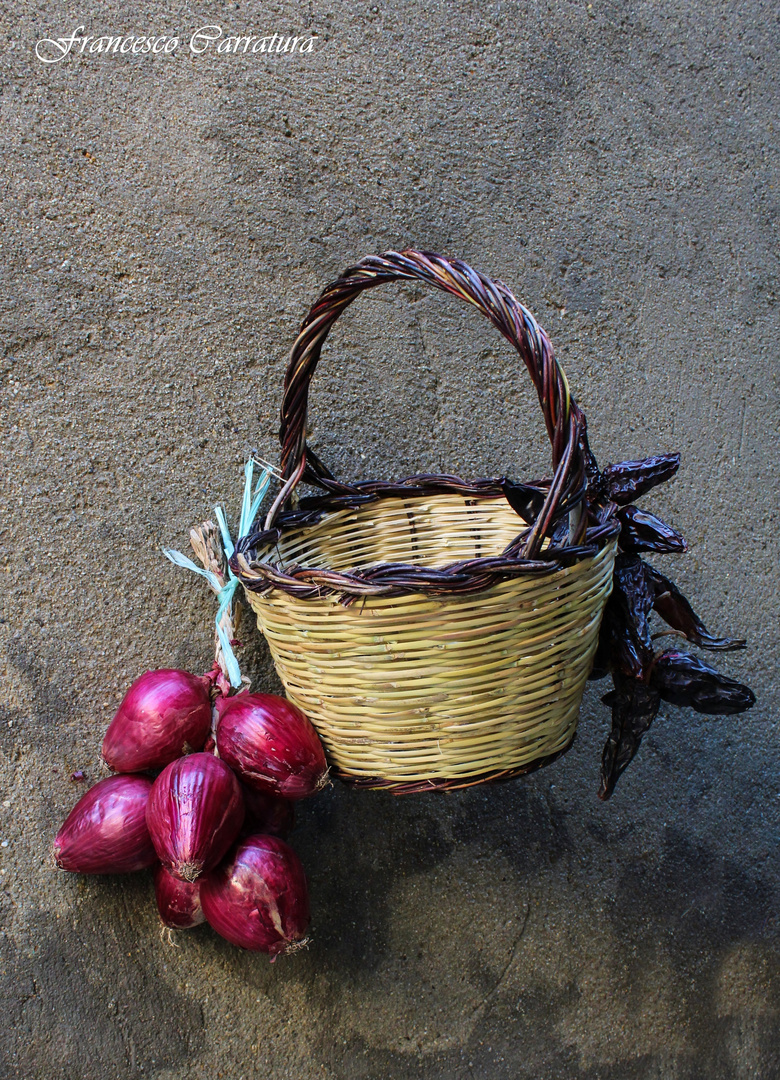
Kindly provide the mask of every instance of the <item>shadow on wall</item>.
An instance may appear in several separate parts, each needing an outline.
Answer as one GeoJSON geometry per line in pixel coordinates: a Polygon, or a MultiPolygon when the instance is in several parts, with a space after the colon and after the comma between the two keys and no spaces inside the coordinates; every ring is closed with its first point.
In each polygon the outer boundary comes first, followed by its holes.
{"type": "MultiPolygon", "coordinates": [[[[314,921],[311,950],[271,967],[265,958],[237,951],[204,928],[194,932],[177,958],[159,953],[149,875],[93,880],[82,903],[71,907],[72,927],[34,916],[15,944],[4,936],[5,1060],[26,1077],[93,1075],[97,1062],[124,1079],[164,1068],[183,1071],[215,1037],[204,1029],[202,1002],[212,992],[218,1009],[256,989],[280,1009],[290,1001],[297,1035],[337,1077],[448,1078],[643,1078],[654,1072],[686,1079],[730,1080],[740,1062],[769,1077],[780,1058],[780,926],[776,862],[743,861],[723,845],[714,812],[706,841],[694,839],[684,823],[648,831],[640,850],[639,830],[627,817],[594,815],[551,786],[551,769],[524,780],[441,795],[405,796],[354,791],[338,785],[300,807],[293,843],[310,875],[314,921]],[[198,974],[193,989],[176,987],[187,967],[198,974]]],[[[11,659],[33,688],[31,711],[52,728],[71,720],[66,696],[45,676],[57,663],[18,649],[11,659]]],[[[717,769],[719,750],[702,754],[701,770],[717,769]]],[[[274,679],[260,645],[256,668],[274,679]]],[[[748,791],[750,761],[737,781],[748,791]]],[[[70,902],[81,887],[70,879],[70,902]]],[[[47,892],[42,906],[58,906],[47,892]]],[[[6,906],[4,926],[15,913],[6,906]]]]}
{"type": "MultiPolygon", "coordinates": [[[[147,874],[101,879],[100,900],[91,899],[81,908],[72,928],[40,919],[27,928],[24,938],[32,943],[28,948],[16,944],[5,933],[0,940],[2,960],[2,1058],[8,1071],[1,1075],[50,1080],[103,1075],[123,1077],[152,1076],[159,1068],[179,1066],[197,1054],[204,1041],[204,1018],[200,1003],[171,988],[138,953],[139,937],[137,910],[153,901],[147,874]]],[[[10,912],[5,910],[2,921],[8,926],[10,912]]],[[[48,880],[55,874],[43,871],[48,880]]]]}

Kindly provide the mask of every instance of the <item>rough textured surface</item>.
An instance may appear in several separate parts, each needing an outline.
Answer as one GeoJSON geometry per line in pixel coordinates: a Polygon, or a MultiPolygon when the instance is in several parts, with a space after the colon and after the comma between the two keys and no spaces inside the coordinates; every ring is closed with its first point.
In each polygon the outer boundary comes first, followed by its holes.
{"type": "MultiPolygon", "coordinates": [[[[12,1078],[265,1078],[686,1080],[776,1076],[780,1067],[780,779],[777,754],[778,376],[777,12],[769,3],[529,2],[234,4],[215,10],[114,1],[94,3],[86,33],[182,33],[214,21],[227,33],[313,31],[320,39],[309,57],[76,55],[47,68],[34,59],[35,40],[72,32],[76,10],[40,0],[2,15],[2,362],[4,607],[2,617],[2,1076],[12,1078]],[[360,254],[409,244],[448,251],[505,280],[549,328],[589,422],[600,461],[680,449],[680,477],[649,502],[689,538],[690,555],[657,561],[692,595],[713,630],[748,636],[750,651],[724,659],[724,669],[754,685],[760,701],[748,715],[717,720],[666,707],[608,806],[595,800],[599,754],[610,723],[593,686],[586,694],[579,741],[563,761],[523,782],[444,797],[402,799],[335,789],[301,808],[294,844],[310,873],[314,919],[311,950],[272,966],[195,929],[173,950],[159,940],[151,878],[76,879],[51,870],[48,844],[81,789],[68,778],[76,768],[97,779],[100,738],[129,680],[149,666],[209,665],[214,600],[205,587],[161,559],[160,544],[186,545],[186,531],[219,500],[237,511],[241,464],[251,448],[272,459],[284,357],[298,323],[322,284],[360,254]]],[[[530,477],[545,469],[546,453],[533,397],[502,341],[457,302],[407,287],[368,296],[340,321],[316,383],[311,440],[337,474],[395,476],[423,468],[530,477]]],[[[260,688],[277,686],[261,643],[244,657],[260,688]]]]}

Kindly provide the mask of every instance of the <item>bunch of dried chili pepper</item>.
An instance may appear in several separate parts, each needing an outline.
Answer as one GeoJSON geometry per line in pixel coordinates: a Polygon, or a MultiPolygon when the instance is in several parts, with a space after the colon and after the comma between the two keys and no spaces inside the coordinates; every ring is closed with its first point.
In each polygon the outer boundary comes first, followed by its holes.
{"type": "Polygon", "coordinates": [[[635,755],[643,738],[656,716],[662,701],[689,706],[705,714],[732,714],[746,710],[755,703],[755,694],[746,686],[723,675],[691,654],[677,651],[655,652],[648,620],[654,610],[675,634],[706,650],[727,651],[745,647],[746,641],[712,636],[676,584],[640,558],[640,552],[673,553],[686,551],[686,541],[677,531],[652,514],[639,509],[633,502],[659,483],[669,480],[679,469],[679,454],[655,456],[641,461],[625,461],[599,471],[584,439],[588,469],[588,500],[592,512],[601,513],[609,506],[622,524],[613,577],[613,589],[604,614],[591,679],[601,679],[611,674],[614,688],[601,699],[612,708],[612,728],[603,752],[599,798],[609,799],[619,777],[635,755]]]}

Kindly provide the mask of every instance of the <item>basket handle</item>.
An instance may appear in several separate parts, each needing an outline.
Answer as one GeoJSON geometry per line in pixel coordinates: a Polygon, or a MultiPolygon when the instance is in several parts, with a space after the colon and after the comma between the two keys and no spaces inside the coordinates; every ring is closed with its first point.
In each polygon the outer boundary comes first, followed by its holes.
{"type": "Polygon", "coordinates": [[[309,388],[325,339],[338,316],[364,290],[398,279],[418,280],[464,299],[479,309],[519,353],[536,388],[551,445],[554,476],[542,508],[523,546],[522,557],[535,558],[560,505],[570,507],[569,543],[579,542],[586,526],[581,507],[586,485],[582,440],[585,418],[571,396],[567,379],[555,356],[548,336],[502,282],[490,280],[461,261],[448,259],[435,253],[407,250],[365,257],[325,288],[303,322],[291,351],[285,377],[280,429],[282,488],[268,514],[264,528],[270,529],[283,506],[287,503],[298,483],[304,478],[332,490],[349,493],[353,489],[336,481],[306,444],[305,435],[309,388]]]}

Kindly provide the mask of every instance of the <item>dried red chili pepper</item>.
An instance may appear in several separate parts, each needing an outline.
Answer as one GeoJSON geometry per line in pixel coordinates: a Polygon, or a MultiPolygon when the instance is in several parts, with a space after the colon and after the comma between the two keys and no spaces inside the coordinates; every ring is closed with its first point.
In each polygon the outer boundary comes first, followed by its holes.
{"type": "Polygon", "coordinates": [[[680,553],[687,550],[687,543],[680,533],[653,514],[642,510],[633,505],[620,507],[616,515],[621,523],[621,532],[619,538],[619,546],[622,551],[634,553],[651,551],[658,553],[680,553]]]}
{"type": "Polygon", "coordinates": [[[597,681],[604,678],[610,673],[611,666],[612,636],[614,632],[609,605],[607,605],[601,623],[597,646],[592,665],[591,671],[588,677],[589,681],[597,681]]]}
{"type": "Polygon", "coordinates": [[[656,455],[640,461],[627,461],[607,466],[601,474],[602,482],[605,492],[611,500],[620,505],[631,503],[655,486],[668,480],[677,472],[680,462],[680,454],[656,455]]]}
{"type": "Polygon", "coordinates": [[[654,609],[669,626],[683,634],[691,642],[703,648],[715,651],[727,651],[745,648],[747,643],[744,639],[717,638],[710,634],[686,598],[675,584],[649,564],[645,564],[645,572],[655,592],[654,609]]]}
{"type": "Polygon", "coordinates": [[[646,577],[642,560],[637,555],[617,554],[613,576],[613,590],[607,605],[605,616],[608,636],[607,647],[613,672],[640,679],[646,677],[653,659],[652,642],[647,618],[653,606],[654,592],[646,577]]]}
{"type": "Polygon", "coordinates": [[[597,794],[600,799],[607,801],[613,792],[617,781],[636,753],[644,736],[657,714],[661,699],[659,691],[641,680],[624,676],[614,671],[615,688],[601,699],[612,708],[612,728],[603,752],[601,770],[601,783],[597,794]]]}
{"type": "Polygon", "coordinates": [[[537,517],[544,503],[545,495],[543,491],[530,485],[519,484],[505,478],[501,486],[505,497],[511,507],[526,524],[533,524],[537,517]]]}
{"type": "Polygon", "coordinates": [[[736,714],[751,708],[757,698],[749,687],[719,673],[692,655],[674,651],[662,653],[654,664],[651,675],[651,685],[665,701],[682,706],[690,706],[700,713],[716,715],[736,714]]]}
{"type": "Polygon", "coordinates": [[[664,700],[712,714],[738,713],[755,703],[754,693],[746,686],[718,673],[691,655],[670,651],[654,657],[648,617],[654,609],[672,629],[704,648],[723,650],[743,648],[745,641],[712,636],[678,588],[670,580],[640,559],[638,552],[676,553],[686,551],[687,545],[681,534],[654,515],[639,509],[632,502],[658,484],[673,477],[679,467],[680,456],[673,453],[609,466],[600,474],[584,437],[580,442],[588,452],[585,471],[591,500],[591,520],[601,522],[614,514],[621,522],[618,553],[615,563],[612,593],[604,612],[590,678],[601,679],[611,671],[615,688],[601,699],[612,708],[612,728],[602,755],[600,799],[609,799],[619,777],[631,761],[664,700]]]}

